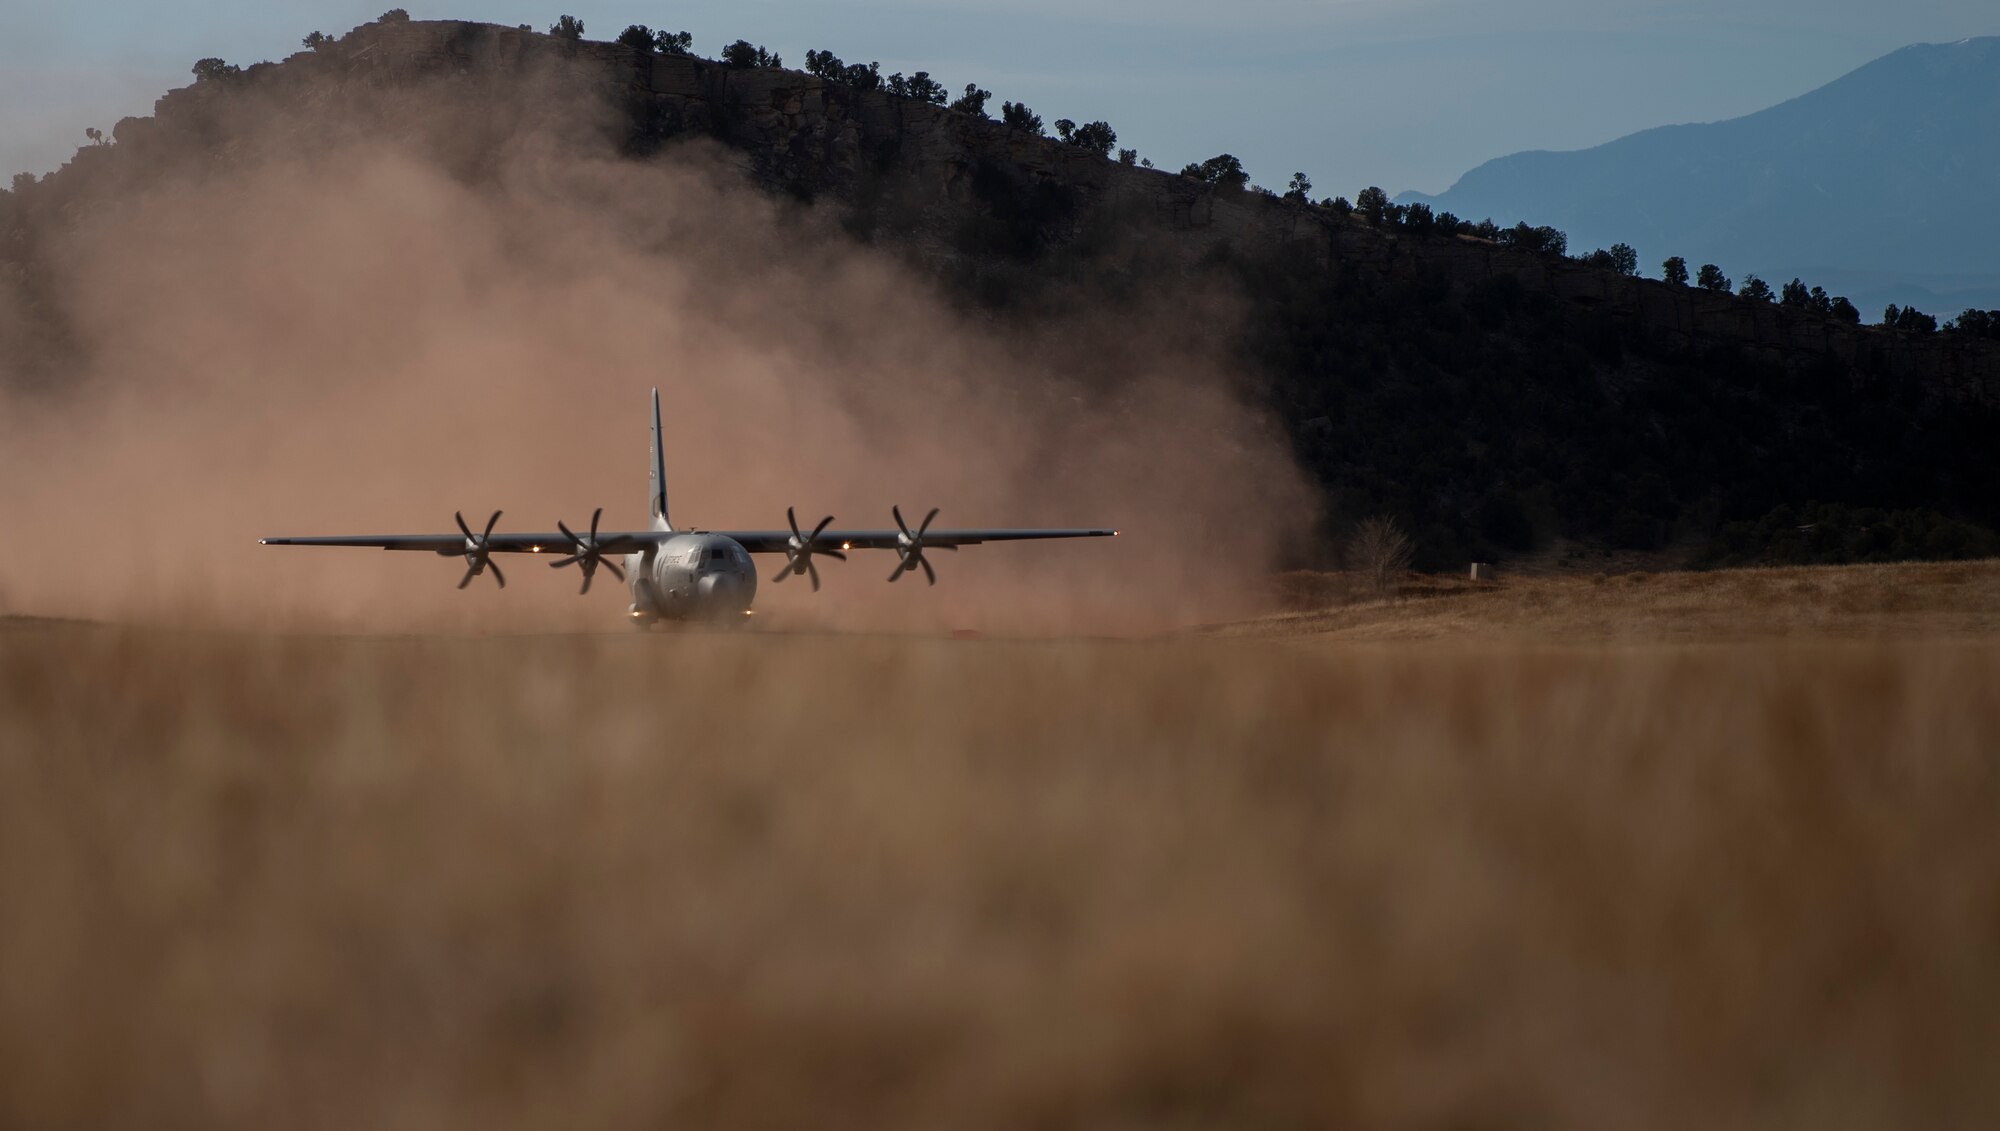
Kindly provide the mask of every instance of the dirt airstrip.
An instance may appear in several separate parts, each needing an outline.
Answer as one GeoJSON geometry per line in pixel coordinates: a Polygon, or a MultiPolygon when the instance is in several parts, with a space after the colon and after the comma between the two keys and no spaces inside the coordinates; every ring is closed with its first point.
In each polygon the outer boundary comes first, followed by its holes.
{"type": "Polygon", "coordinates": [[[2000,563],[1411,585],[1404,594],[1166,637],[1093,641],[734,633],[378,638],[0,621],[0,1126],[1405,1127],[1982,1127],[2000,1103],[2000,563]]]}

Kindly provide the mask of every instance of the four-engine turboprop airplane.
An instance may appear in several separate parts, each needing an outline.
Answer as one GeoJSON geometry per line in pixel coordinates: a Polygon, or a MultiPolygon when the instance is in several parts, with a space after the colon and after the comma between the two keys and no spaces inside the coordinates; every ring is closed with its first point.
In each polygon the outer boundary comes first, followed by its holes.
{"type": "Polygon", "coordinates": [[[652,394],[650,530],[635,532],[599,532],[602,507],[593,514],[588,532],[580,535],[558,520],[558,533],[494,533],[501,511],[495,511],[478,534],[456,513],[457,534],[264,538],[263,545],[338,546],[433,552],[443,557],[462,557],[467,566],[458,586],[461,590],[485,572],[503,589],[507,583],[495,553],[563,553],[550,568],[580,567],[583,593],[588,593],[597,567],[607,568],[630,587],[630,617],[641,628],[660,621],[747,615],[758,585],[748,554],[784,554],[786,561],[771,581],[804,574],[816,593],[821,585],[814,557],[846,558],[846,551],[861,549],[893,550],[899,556],[889,582],[920,569],[930,585],[937,580],[927,552],[988,542],[1114,536],[1116,530],[1075,528],[930,530],[936,507],[912,530],[894,505],[895,530],[828,530],[832,517],[823,518],[809,533],[801,531],[791,507],[787,512],[790,531],[738,531],[676,530],[669,522],[658,388],[652,394]]]}

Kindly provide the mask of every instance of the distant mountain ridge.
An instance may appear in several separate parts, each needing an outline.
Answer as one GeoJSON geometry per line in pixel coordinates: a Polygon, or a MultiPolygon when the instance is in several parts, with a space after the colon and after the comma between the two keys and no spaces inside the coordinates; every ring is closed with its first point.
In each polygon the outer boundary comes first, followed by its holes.
{"type": "Polygon", "coordinates": [[[1568,232],[1573,251],[1624,241],[1636,247],[1649,274],[1670,254],[1717,264],[1737,280],[1753,273],[1775,284],[1796,276],[1851,295],[1871,320],[1891,300],[1948,316],[1967,306],[2000,306],[2000,36],[1902,48],[1805,95],[1756,113],[1723,122],[1658,127],[1585,150],[1524,152],[1487,162],[1467,173],[1444,194],[1401,196],[1467,217],[1552,225],[1568,232]]]}

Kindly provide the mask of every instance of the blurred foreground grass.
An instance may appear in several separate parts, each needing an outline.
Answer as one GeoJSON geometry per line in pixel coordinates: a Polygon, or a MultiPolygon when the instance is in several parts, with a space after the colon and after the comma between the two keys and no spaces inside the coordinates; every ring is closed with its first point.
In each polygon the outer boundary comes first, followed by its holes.
{"type": "Polygon", "coordinates": [[[0,632],[0,1127],[425,1127],[1976,1127],[2000,1115],[2000,643],[1905,641],[1290,649],[1264,641],[1018,642],[720,635],[459,639],[308,638],[21,624],[0,632]]]}

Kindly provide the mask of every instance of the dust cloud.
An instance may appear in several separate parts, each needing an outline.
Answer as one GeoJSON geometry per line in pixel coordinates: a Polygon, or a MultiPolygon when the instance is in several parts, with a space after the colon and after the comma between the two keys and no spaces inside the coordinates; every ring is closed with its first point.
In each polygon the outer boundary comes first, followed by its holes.
{"type": "Polygon", "coordinates": [[[662,389],[672,513],[676,526],[773,530],[793,505],[805,524],[831,513],[839,526],[889,527],[892,502],[912,519],[939,505],[938,526],[1114,526],[1121,539],[937,553],[940,585],[884,584],[894,559],[880,552],[822,564],[826,590],[768,583],[776,561],[761,558],[760,614],[766,623],[1033,631],[1139,631],[1244,611],[1282,544],[1317,518],[1281,435],[1245,398],[1218,347],[1230,332],[1230,304],[1182,283],[1116,313],[1077,308],[1026,328],[955,309],[926,273],[842,233],[833,211],[775,199],[753,186],[732,153],[701,141],[643,160],[621,159],[573,128],[595,109],[524,114],[515,130],[442,155],[424,138],[452,134],[453,96],[435,89],[399,100],[440,120],[377,136],[362,113],[301,143],[298,115],[247,100],[233,111],[226,159],[155,161],[90,199],[50,241],[54,300],[82,347],[80,368],[33,396],[0,359],[0,475],[8,483],[0,594],[11,612],[310,628],[615,628],[626,594],[608,575],[581,601],[575,570],[552,575],[534,557],[506,557],[507,590],[484,578],[456,593],[461,563],[428,555],[258,547],[259,536],[451,531],[454,509],[475,525],[502,508],[501,530],[552,530],[604,506],[606,529],[644,528],[647,389],[662,389]]]}

